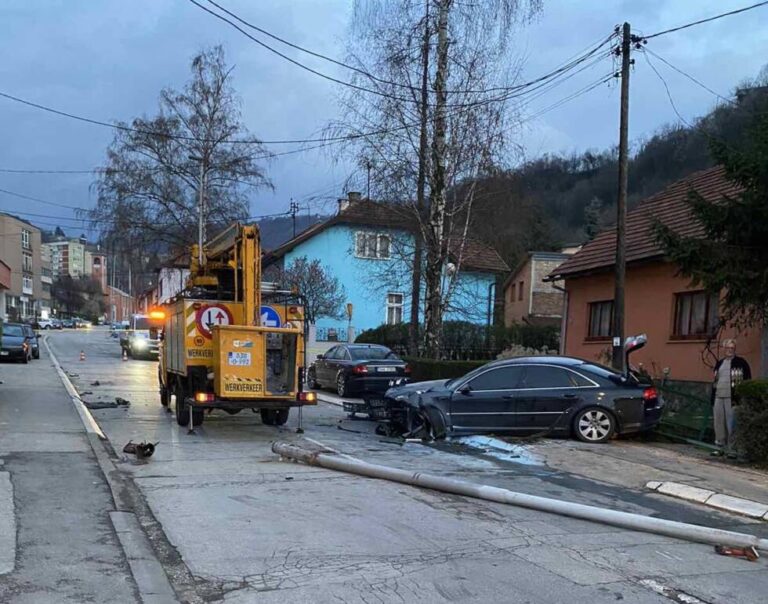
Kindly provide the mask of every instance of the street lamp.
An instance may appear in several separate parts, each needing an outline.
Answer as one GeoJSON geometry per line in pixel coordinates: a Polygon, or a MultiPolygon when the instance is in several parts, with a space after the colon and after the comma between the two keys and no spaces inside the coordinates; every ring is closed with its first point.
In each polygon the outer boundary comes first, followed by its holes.
{"type": "Polygon", "coordinates": [[[199,191],[198,214],[198,264],[201,269],[203,265],[203,247],[205,236],[204,230],[205,220],[205,198],[204,194],[205,186],[205,162],[203,158],[195,155],[188,155],[189,159],[200,163],[199,191]]]}

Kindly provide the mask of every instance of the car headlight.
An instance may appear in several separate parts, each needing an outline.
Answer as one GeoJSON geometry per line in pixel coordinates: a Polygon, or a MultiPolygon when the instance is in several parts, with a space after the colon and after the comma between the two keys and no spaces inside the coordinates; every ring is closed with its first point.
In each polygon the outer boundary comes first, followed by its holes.
{"type": "Polygon", "coordinates": [[[134,346],[139,349],[144,348],[148,345],[147,344],[146,340],[142,339],[135,339],[133,343],[134,346]]]}

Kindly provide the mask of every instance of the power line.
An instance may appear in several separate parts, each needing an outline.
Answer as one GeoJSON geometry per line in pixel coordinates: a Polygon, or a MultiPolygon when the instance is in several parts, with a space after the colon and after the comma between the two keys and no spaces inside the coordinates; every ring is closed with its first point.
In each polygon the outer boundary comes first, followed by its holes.
{"type": "MultiPolygon", "coordinates": [[[[394,94],[364,87],[329,75],[312,68],[288,56],[273,48],[264,42],[256,38],[228,19],[204,6],[196,0],[188,0],[194,5],[229,25],[257,44],[298,67],[322,78],[353,89],[398,101],[408,103],[419,103],[416,99],[398,96],[394,94]]],[[[599,47],[588,54],[557,70],[530,82],[510,87],[503,87],[474,91],[469,90],[455,91],[449,92],[462,94],[477,93],[482,94],[493,91],[503,91],[505,94],[495,99],[488,99],[467,103],[458,103],[445,105],[450,108],[473,106],[477,104],[483,104],[489,102],[503,102],[512,97],[506,93],[516,92],[533,85],[545,79],[553,77],[579,64],[580,60],[585,60],[600,48],[599,47]]],[[[609,37],[601,46],[605,44],[614,37],[616,33],[612,33],[609,37]]],[[[239,17],[232,15],[243,23],[247,23],[239,17]]],[[[250,27],[258,28],[249,24],[250,27]]],[[[409,89],[416,90],[409,86],[409,89]]],[[[219,6],[212,2],[210,3],[219,6]]]]}
{"type": "Polygon", "coordinates": [[[768,0],[748,6],[723,13],[707,18],[689,23],[673,28],[665,30],[646,36],[640,36],[641,39],[647,40],[659,36],[675,32],[698,25],[720,19],[721,18],[734,15],[767,5],[768,5],[768,0]]]}
{"type": "Polygon", "coordinates": [[[644,52],[652,55],[664,63],[669,67],[698,85],[718,98],[728,103],[734,103],[734,101],[723,96],[718,93],[704,84],[696,78],[673,65],[668,61],[653,51],[646,47],[643,47],[644,52]]]}

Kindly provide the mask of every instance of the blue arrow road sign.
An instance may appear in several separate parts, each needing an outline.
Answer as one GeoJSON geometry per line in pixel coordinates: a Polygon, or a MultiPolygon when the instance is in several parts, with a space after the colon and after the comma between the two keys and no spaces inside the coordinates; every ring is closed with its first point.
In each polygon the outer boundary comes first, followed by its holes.
{"type": "Polygon", "coordinates": [[[276,310],[270,306],[261,306],[260,313],[261,325],[265,327],[281,327],[281,320],[280,316],[276,310]]]}

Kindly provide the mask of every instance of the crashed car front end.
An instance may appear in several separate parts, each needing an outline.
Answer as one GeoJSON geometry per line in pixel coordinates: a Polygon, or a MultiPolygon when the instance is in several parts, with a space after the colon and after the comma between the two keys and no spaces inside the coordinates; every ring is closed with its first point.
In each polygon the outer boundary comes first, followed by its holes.
{"type": "Polygon", "coordinates": [[[449,430],[447,418],[448,404],[450,397],[445,391],[445,379],[433,382],[422,382],[389,389],[385,395],[385,404],[387,412],[387,419],[383,421],[387,433],[392,436],[400,436],[404,438],[419,438],[428,440],[444,438],[449,430]]]}

